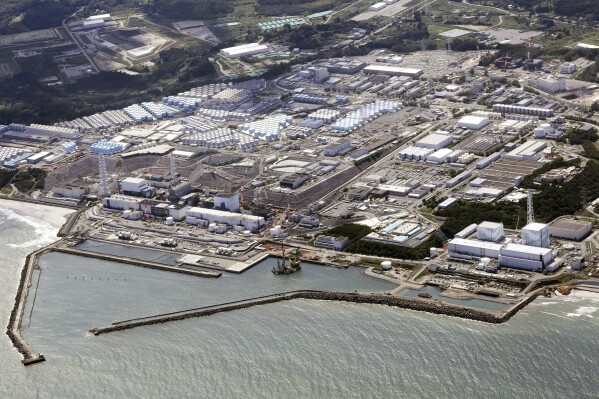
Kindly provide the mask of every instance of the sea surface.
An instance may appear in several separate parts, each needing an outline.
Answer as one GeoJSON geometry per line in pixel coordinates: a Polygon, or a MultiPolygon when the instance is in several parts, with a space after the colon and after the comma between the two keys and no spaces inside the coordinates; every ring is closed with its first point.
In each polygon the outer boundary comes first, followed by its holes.
{"type": "MultiPolygon", "coordinates": [[[[20,363],[21,358],[4,334],[0,336],[0,398],[524,398],[599,398],[597,375],[599,368],[599,299],[572,297],[538,299],[505,324],[495,325],[375,305],[295,300],[98,336],[87,335],[87,329],[122,319],[217,303],[241,297],[301,288],[376,291],[389,290],[389,284],[363,276],[357,269],[339,270],[310,265],[288,280],[274,279],[265,263],[240,276],[227,275],[214,281],[67,255],[44,255],[34,307],[29,306],[24,335],[35,350],[44,353],[48,361],[25,368],[20,363]]],[[[0,323],[6,327],[25,255],[55,239],[56,230],[48,224],[0,209],[0,323]]]]}

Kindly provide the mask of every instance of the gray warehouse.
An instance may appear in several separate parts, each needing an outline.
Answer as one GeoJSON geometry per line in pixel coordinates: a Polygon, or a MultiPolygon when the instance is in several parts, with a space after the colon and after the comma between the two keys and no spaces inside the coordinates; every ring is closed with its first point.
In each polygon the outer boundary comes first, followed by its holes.
{"type": "Polygon", "coordinates": [[[569,219],[563,219],[554,222],[550,225],[549,230],[551,236],[558,238],[567,239],[569,240],[580,241],[590,233],[592,229],[592,223],[588,222],[577,221],[569,219]]]}

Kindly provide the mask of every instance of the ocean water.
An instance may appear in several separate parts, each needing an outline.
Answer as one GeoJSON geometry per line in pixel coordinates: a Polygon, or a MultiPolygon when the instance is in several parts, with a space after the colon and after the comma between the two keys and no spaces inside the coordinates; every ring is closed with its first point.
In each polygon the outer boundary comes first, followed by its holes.
{"type": "MultiPolygon", "coordinates": [[[[599,300],[576,297],[539,299],[505,324],[495,325],[375,305],[296,300],[92,337],[86,333],[88,328],[124,318],[158,313],[204,302],[277,289],[262,278],[260,267],[245,279],[224,278],[214,286],[207,285],[210,281],[88,259],[53,254],[44,257],[31,324],[24,334],[35,350],[45,353],[47,362],[24,368],[6,335],[0,337],[0,398],[382,398],[599,398],[599,384],[595,381],[599,364],[599,300]]],[[[56,231],[48,225],[0,210],[0,320],[6,326],[25,254],[52,240],[56,231]]],[[[290,285],[315,284],[342,289],[384,290],[388,288],[360,275],[325,274],[336,269],[308,268],[304,284],[292,279],[290,285]]]]}

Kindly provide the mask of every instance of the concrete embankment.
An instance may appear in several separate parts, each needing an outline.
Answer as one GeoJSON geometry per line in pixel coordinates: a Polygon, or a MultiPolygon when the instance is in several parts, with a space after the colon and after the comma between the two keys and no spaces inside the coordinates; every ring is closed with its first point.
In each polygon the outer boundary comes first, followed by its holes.
{"type": "Polygon", "coordinates": [[[159,270],[172,272],[208,278],[217,278],[221,276],[222,272],[217,272],[207,271],[188,269],[147,261],[120,256],[104,254],[86,251],[78,249],[62,247],[56,247],[52,249],[55,252],[59,252],[79,256],[92,258],[116,262],[130,265],[144,267],[159,270]]]}
{"type": "Polygon", "coordinates": [[[26,257],[25,264],[22,270],[13,308],[11,312],[7,329],[7,333],[14,346],[23,357],[22,364],[28,365],[43,361],[45,360],[44,356],[38,353],[34,352],[27,342],[23,338],[21,334],[21,322],[32,278],[33,270],[37,264],[38,256],[48,249],[44,248],[30,254],[26,257]]]}
{"type": "Polygon", "coordinates": [[[508,320],[528,303],[535,299],[537,295],[531,296],[505,313],[490,312],[466,307],[462,307],[434,301],[388,295],[374,294],[366,294],[320,291],[294,291],[233,302],[159,315],[117,322],[110,326],[98,328],[93,328],[88,332],[97,335],[139,327],[198,317],[260,305],[295,299],[306,299],[378,304],[398,307],[407,309],[451,316],[490,323],[502,323],[508,320]]]}
{"type": "Polygon", "coordinates": [[[80,209],[70,215],[57,234],[58,237],[65,237],[69,234],[71,230],[75,225],[78,221],[79,217],[86,211],[84,209],[80,209]]]}

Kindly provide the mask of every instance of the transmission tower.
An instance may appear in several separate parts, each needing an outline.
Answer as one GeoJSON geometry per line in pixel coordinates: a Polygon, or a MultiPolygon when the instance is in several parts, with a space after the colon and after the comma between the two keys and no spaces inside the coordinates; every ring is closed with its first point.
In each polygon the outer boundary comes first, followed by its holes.
{"type": "Polygon", "coordinates": [[[106,163],[104,154],[101,154],[99,158],[99,167],[100,183],[100,187],[99,194],[104,197],[108,195],[108,190],[107,186],[108,178],[106,163]]]}
{"type": "Polygon", "coordinates": [[[528,189],[527,194],[528,194],[527,207],[527,224],[534,223],[534,216],[533,197],[533,193],[532,189],[528,189]]]}

